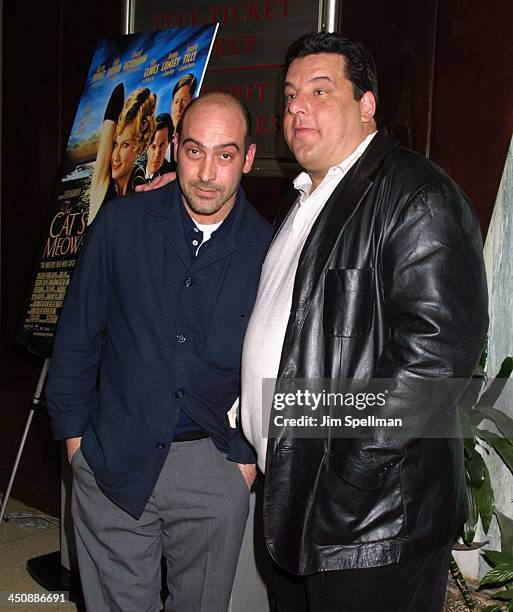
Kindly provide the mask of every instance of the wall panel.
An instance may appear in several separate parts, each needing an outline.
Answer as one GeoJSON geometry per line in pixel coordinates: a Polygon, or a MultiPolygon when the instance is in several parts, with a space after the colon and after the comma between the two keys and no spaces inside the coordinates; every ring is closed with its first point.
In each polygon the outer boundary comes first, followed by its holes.
{"type": "Polygon", "coordinates": [[[492,0],[482,3],[465,0],[446,0],[440,3],[437,29],[431,148],[431,157],[444,168],[467,193],[476,206],[483,232],[487,230],[497,193],[513,128],[513,3],[503,0],[492,0]]]}
{"type": "Polygon", "coordinates": [[[403,144],[425,154],[429,153],[429,141],[434,47],[437,7],[437,0],[414,2],[410,0],[369,0],[364,4],[355,0],[341,0],[340,23],[339,31],[364,43],[374,55],[378,71],[382,114],[386,124],[403,144]]]}

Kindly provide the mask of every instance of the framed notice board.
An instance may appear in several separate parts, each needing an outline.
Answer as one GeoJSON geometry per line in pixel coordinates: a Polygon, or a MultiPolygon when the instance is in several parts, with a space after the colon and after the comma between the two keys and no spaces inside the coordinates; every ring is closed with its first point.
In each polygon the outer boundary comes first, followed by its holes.
{"type": "Polygon", "coordinates": [[[125,28],[127,33],[195,25],[203,25],[219,22],[219,28],[201,92],[220,91],[235,95],[249,107],[253,120],[253,138],[257,145],[257,157],[253,169],[253,174],[269,176],[283,176],[297,173],[297,166],[283,138],[281,126],[283,109],[284,54],[290,42],[308,32],[326,29],[326,17],[336,4],[335,0],[220,0],[127,0],[125,11],[125,28]]]}

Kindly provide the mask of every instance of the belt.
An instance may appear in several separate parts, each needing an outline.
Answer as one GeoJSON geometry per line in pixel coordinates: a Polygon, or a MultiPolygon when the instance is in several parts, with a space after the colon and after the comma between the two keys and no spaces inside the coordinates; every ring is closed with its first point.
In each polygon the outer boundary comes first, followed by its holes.
{"type": "Polygon", "coordinates": [[[187,431],[174,436],[172,441],[173,443],[177,442],[181,442],[198,440],[208,438],[211,436],[209,434],[203,431],[187,431]]]}

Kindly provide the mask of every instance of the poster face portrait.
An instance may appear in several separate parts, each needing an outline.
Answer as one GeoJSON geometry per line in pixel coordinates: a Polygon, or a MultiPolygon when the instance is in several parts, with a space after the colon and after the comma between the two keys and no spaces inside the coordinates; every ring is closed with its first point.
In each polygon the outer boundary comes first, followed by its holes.
{"type": "Polygon", "coordinates": [[[164,113],[156,117],[157,125],[151,142],[146,151],[147,156],[146,173],[146,177],[151,177],[157,174],[161,169],[164,163],[166,151],[170,143],[170,138],[172,127],[170,114],[164,113]]]}
{"type": "Polygon", "coordinates": [[[194,97],[197,86],[197,78],[191,73],[189,73],[180,78],[173,89],[173,93],[170,112],[173,124],[175,129],[185,109],[193,97],[194,97]]]}

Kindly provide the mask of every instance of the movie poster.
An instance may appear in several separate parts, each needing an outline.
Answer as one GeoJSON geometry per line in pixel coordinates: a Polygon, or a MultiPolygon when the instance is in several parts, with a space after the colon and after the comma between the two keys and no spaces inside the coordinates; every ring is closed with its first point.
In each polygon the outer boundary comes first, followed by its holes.
{"type": "Polygon", "coordinates": [[[146,182],[156,175],[173,169],[172,147],[167,147],[168,133],[171,138],[176,124],[188,102],[199,93],[217,30],[217,23],[129,35],[111,39],[100,39],[92,61],[55,186],[48,222],[44,232],[16,340],[34,352],[49,358],[60,311],[87,228],[105,201],[132,193],[138,185],[146,182]]]}

